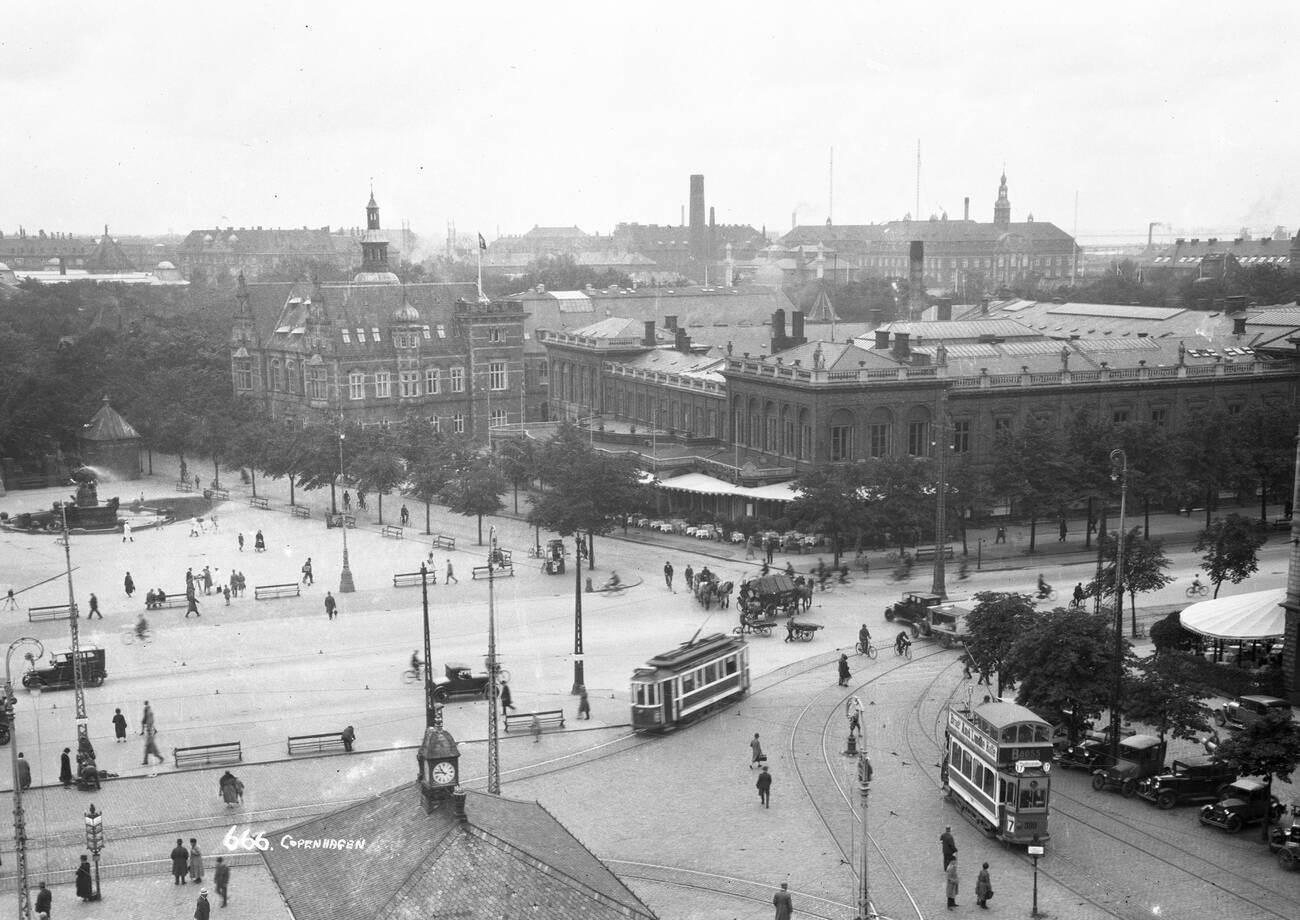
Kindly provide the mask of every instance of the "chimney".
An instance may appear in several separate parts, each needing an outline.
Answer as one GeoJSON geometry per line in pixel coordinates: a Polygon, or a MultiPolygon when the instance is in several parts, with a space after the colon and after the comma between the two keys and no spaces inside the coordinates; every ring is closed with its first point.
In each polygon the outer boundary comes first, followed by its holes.
{"type": "Polygon", "coordinates": [[[772,324],[771,351],[774,353],[785,350],[787,346],[786,341],[786,334],[785,313],[784,309],[777,309],[772,316],[772,324]]]}
{"type": "Polygon", "coordinates": [[[986,296],[981,299],[981,314],[986,316],[989,312],[990,304],[990,298],[986,296]]]}
{"type": "Polygon", "coordinates": [[[691,338],[680,328],[676,330],[674,347],[678,351],[684,354],[690,354],[691,338]]]}
{"type": "Polygon", "coordinates": [[[910,334],[906,332],[895,332],[894,337],[894,353],[895,357],[901,360],[907,360],[910,356],[910,334]]]}
{"type": "Polygon", "coordinates": [[[969,196],[964,198],[964,220],[969,222],[970,218],[969,214],[970,204],[970,200],[969,196]]]}
{"type": "Polygon", "coordinates": [[[59,256],[59,274],[64,277],[67,273],[67,260],[65,256],[59,256]]]}
{"type": "Polygon", "coordinates": [[[924,243],[920,241],[911,241],[909,245],[909,311],[913,313],[915,318],[925,305],[924,266],[924,243]]]}
{"type": "Polygon", "coordinates": [[[644,321],[644,337],[643,344],[648,347],[653,347],[656,345],[655,324],[655,320],[644,321]]]}
{"type": "Polygon", "coordinates": [[[795,346],[806,343],[806,338],[804,329],[805,315],[803,311],[796,310],[792,312],[791,333],[792,345],[795,346]]]}
{"type": "Polygon", "coordinates": [[[690,178],[689,219],[689,240],[691,256],[698,260],[703,260],[706,256],[706,233],[705,216],[704,179],[703,174],[692,174],[690,178]]]}
{"type": "Polygon", "coordinates": [[[468,820],[466,807],[467,793],[463,790],[457,787],[452,794],[452,811],[457,820],[465,824],[468,820]]]}
{"type": "Polygon", "coordinates": [[[1226,311],[1229,315],[1244,314],[1247,303],[1247,297],[1244,295],[1235,295],[1225,298],[1226,304],[1226,311]]]}
{"type": "Polygon", "coordinates": [[[677,319],[679,318],[675,315],[665,315],[664,322],[665,329],[671,332],[676,332],[678,328],[677,319]]]}
{"type": "Polygon", "coordinates": [[[874,330],[875,338],[875,349],[888,349],[889,345],[889,333],[888,329],[878,328],[874,330]]]}
{"type": "Polygon", "coordinates": [[[949,298],[940,298],[937,304],[937,319],[940,321],[952,321],[952,300],[949,298]]]}
{"type": "Polygon", "coordinates": [[[1233,334],[1239,336],[1244,335],[1246,331],[1247,316],[1244,314],[1232,316],[1233,322],[1233,334]]]}

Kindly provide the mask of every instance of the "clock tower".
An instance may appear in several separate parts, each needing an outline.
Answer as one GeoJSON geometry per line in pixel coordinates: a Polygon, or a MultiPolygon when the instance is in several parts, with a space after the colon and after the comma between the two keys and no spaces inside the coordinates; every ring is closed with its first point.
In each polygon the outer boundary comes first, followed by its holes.
{"type": "Polygon", "coordinates": [[[455,739],[442,727],[442,706],[434,706],[433,724],[427,727],[416,758],[420,769],[418,779],[426,811],[431,812],[451,800],[452,793],[459,783],[459,752],[455,739]]]}

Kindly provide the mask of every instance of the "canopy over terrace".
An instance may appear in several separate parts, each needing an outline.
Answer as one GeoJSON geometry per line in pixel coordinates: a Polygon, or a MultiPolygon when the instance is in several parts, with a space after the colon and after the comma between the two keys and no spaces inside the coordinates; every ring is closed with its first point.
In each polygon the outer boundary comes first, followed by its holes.
{"type": "Polygon", "coordinates": [[[799,492],[791,487],[791,483],[777,483],[751,487],[739,485],[701,473],[687,473],[676,477],[659,481],[659,488],[675,495],[670,498],[670,506],[673,511],[701,510],[732,518],[760,516],[775,517],[784,513],[784,505],[798,496],[799,492]]]}
{"type": "Polygon", "coordinates": [[[1193,604],[1182,612],[1180,619],[1182,626],[1196,633],[1213,638],[1241,641],[1257,641],[1282,637],[1285,632],[1285,610],[1281,607],[1286,595],[1285,589],[1274,589],[1220,598],[1193,604]]]}

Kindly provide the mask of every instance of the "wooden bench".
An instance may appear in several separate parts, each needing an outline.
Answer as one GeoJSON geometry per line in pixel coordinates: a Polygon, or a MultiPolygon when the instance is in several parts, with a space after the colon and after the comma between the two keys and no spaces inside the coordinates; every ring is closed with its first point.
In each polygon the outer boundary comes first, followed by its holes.
{"type": "Polygon", "coordinates": [[[160,602],[156,602],[152,608],[149,608],[146,601],[146,609],[160,609],[183,608],[188,606],[188,601],[187,594],[183,591],[179,592],[168,594],[164,600],[160,602]]]}
{"type": "Polygon", "coordinates": [[[331,732],[297,736],[289,736],[287,740],[288,755],[294,755],[310,753],[322,753],[332,750],[346,751],[341,732],[331,732]]]}
{"type": "MultiPolygon", "coordinates": [[[[935,548],[932,546],[918,548],[914,554],[914,561],[918,563],[927,562],[934,562],[936,555],[935,548]]],[[[944,560],[952,560],[954,557],[954,551],[952,546],[944,546],[944,560]]]]}
{"type": "Polygon", "coordinates": [[[295,517],[308,518],[311,516],[311,511],[310,507],[302,505],[294,505],[289,508],[291,512],[295,517]]]}
{"type": "Polygon", "coordinates": [[[436,534],[432,536],[432,545],[438,548],[446,550],[455,550],[455,538],[453,537],[436,534]]]}
{"type": "Polygon", "coordinates": [[[290,584],[263,585],[255,586],[255,600],[261,600],[291,597],[299,597],[301,585],[297,582],[290,584]]]}
{"type": "Polygon", "coordinates": [[[49,606],[33,607],[28,609],[29,622],[47,621],[70,618],[70,605],[53,605],[49,606]]]}
{"type": "Polygon", "coordinates": [[[390,524],[382,526],[382,536],[398,539],[403,539],[404,535],[404,528],[399,525],[393,525],[390,524]]]}
{"type": "Polygon", "coordinates": [[[250,507],[256,508],[260,510],[270,510],[270,499],[262,496],[252,496],[249,501],[250,507]]]}
{"type": "Polygon", "coordinates": [[[173,753],[176,768],[188,766],[207,766],[216,763],[242,762],[242,751],[241,742],[230,742],[174,748],[173,753]]]}
{"type": "Polygon", "coordinates": [[[210,488],[204,490],[204,498],[210,501],[218,500],[225,501],[229,500],[230,495],[228,490],[224,488],[210,488]]]}
{"type": "Polygon", "coordinates": [[[476,580],[480,578],[487,578],[490,574],[494,577],[513,577],[513,565],[509,562],[505,562],[494,566],[484,565],[472,567],[472,580],[476,580]]]}
{"type": "Polygon", "coordinates": [[[175,487],[177,491],[184,492],[190,492],[194,490],[193,481],[182,479],[176,482],[175,487]]]}
{"type": "Polygon", "coordinates": [[[560,709],[534,712],[509,712],[504,715],[505,729],[508,733],[512,726],[521,727],[530,730],[534,716],[543,728],[550,726],[557,726],[563,728],[565,724],[564,712],[560,709]]]}
{"type": "MultiPolygon", "coordinates": [[[[422,583],[422,577],[420,572],[413,572],[409,573],[397,573],[393,575],[393,583],[394,587],[409,587],[420,586],[422,583]]],[[[428,582],[431,585],[436,585],[436,572],[431,568],[427,570],[428,582]]]]}

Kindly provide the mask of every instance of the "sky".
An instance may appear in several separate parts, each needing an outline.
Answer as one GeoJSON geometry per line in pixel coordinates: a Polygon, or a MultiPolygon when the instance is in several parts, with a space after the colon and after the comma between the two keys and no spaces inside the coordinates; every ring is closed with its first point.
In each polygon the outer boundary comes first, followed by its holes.
{"type": "Polygon", "coordinates": [[[966,196],[974,218],[989,221],[1005,163],[1014,221],[1032,214],[1088,240],[1143,241],[1153,220],[1158,238],[1300,229],[1299,3],[1117,2],[787,2],[522,3],[338,2],[84,3],[74,1],[9,8],[0,37],[0,228],[95,233],[107,222],[115,235],[181,233],[205,226],[360,226],[372,181],[385,227],[408,225],[437,249],[452,221],[460,233],[517,234],[542,224],[609,233],[618,222],[678,224],[692,173],[704,173],[706,198],[721,223],[747,223],[777,236],[798,223],[867,223],[898,219],[917,209],[917,148],[921,154],[919,214],[961,217],[966,196]]]}

